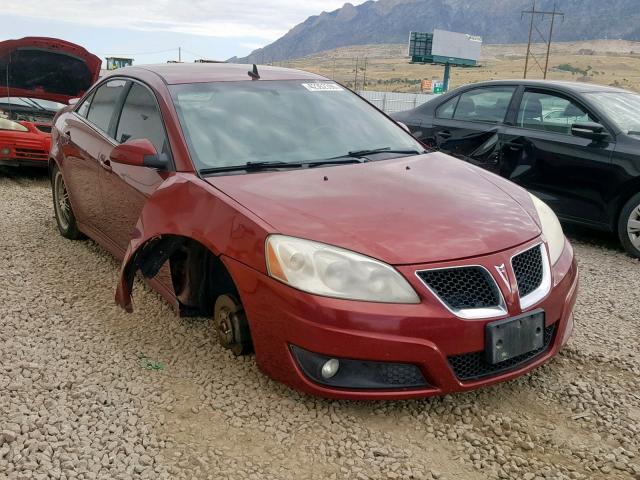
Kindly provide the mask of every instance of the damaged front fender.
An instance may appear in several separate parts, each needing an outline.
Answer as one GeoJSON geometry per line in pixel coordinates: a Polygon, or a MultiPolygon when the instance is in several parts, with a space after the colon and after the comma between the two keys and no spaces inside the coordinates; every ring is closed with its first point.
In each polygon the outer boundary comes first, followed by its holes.
{"type": "Polygon", "coordinates": [[[264,243],[267,234],[274,231],[272,227],[241,205],[192,174],[177,173],[165,181],[146,202],[135,227],[122,264],[115,297],[116,303],[129,312],[133,312],[132,291],[135,275],[139,270],[146,279],[154,278],[168,259],[190,239],[198,242],[216,256],[228,256],[261,271],[265,272],[264,243]]]}

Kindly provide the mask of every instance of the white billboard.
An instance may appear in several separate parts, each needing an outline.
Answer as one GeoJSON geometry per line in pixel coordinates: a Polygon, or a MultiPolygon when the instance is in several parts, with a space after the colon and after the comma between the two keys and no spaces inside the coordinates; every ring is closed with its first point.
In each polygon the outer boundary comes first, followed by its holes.
{"type": "Polygon", "coordinates": [[[466,34],[434,29],[433,34],[433,38],[432,55],[437,56],[470,60],[477,62],[480,58],[482,42],[482,37],[466,34]]]}

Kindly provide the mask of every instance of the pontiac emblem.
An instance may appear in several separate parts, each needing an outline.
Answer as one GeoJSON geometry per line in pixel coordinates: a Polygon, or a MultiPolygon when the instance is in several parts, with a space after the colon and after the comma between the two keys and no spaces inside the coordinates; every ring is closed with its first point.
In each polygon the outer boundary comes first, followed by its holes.
{"type": "Polygon", "coordinates": [[[507,271],[504,263],[500,265],[495,267],[502,280],[503,280],[508,290],[511,292],[511,286],[507,273],[507,271]]]}

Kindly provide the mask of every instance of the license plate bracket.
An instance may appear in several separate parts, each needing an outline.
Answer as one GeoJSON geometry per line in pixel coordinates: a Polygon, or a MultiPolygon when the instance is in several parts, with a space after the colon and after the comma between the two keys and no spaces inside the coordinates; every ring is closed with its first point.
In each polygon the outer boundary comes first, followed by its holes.
{"type": "Polygon", "coordinates": [[[485,347],[486,361],[493,365],[500,363],[529,352],[541,349],[544,344],[545,313],[542,309],[532,312],[487,324],[485,328],[485,347]]]}

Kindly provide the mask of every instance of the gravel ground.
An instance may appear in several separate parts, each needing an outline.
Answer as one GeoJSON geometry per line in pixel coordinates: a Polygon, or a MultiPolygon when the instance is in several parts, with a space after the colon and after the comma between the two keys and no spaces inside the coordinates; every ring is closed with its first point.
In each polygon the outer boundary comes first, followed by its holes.
{"type": "Polygon", "coordinates": [[[253,357],[235,358],[215,344],[208,320],[180,320],[158,296],[140,284],[135,289],[136,312],[127,315],[113,303],[118,263],[92,241],[66,241],[56,232],[47,180],[0,170],[0,285],[0,478],[17,479],[129,479],[133,478],[238,479],[486,479],[640,479],[640,310],[640,263],[625,256],[610,237],[578,232],[571,234],[581,266],[582,282],[576,313],[577,329],[570,344],[551,363],[518,380],[476,392],[426,400],[394,402],[350,402],[316,399],[301,395],[273,382],[257,371],[253,357]]]}

